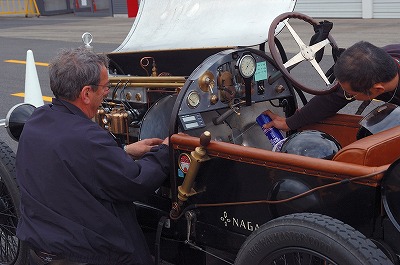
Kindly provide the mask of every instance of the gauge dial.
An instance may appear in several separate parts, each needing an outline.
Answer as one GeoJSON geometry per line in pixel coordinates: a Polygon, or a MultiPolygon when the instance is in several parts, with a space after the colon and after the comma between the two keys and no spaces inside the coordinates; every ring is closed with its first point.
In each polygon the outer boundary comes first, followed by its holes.
{"type": "Polygon", "coordinates": [[[190,108],[195,108],[199,105],[200,101],[200,97],[199,93],[195,91],[192,91],[188,94],[187,99],[187,103],[190,108]]]}
{"type": "Polygon", "coordinates": [[[255,59],[252,55],[248,54],[245,54],[239,61],[239,62],[238,66],[240,74],[244,77],[242,78],[249,78],[253,76],[255,72],[256,68],[256,63],[255,59]]]}

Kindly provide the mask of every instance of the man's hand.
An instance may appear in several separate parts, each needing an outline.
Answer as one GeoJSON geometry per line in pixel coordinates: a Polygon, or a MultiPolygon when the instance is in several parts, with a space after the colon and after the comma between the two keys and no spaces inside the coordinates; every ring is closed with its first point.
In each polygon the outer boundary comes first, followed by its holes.
{"type": "Polygon", "coordinates": [[[281,130],[286,131],[290,130],[286,122],[286,118],[284,118],[274,113],[269,110],[267,110],[262,113],[268,115],[271,119],[272,121],[263,125],[263,128],[269,128],[274,127],[281,130]]]}
{"type": "Polygon", "coordinates": [[[149,152],[151,148],[160,144],[164,144],[168,145],[168,138],[164,139],[164,140],[157,138],[148,138],[150,139],[145,139],[125,146],[124,150],[131,156],[135,159],[138,159],[146,153],[149,152]]]}

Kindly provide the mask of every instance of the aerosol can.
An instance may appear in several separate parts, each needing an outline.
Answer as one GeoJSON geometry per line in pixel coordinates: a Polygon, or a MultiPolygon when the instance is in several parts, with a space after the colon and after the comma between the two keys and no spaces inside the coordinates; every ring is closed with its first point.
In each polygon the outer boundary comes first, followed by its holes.
{"type": "Polygon", "coordinates": [[[270,117],[268,115],[264,114],[260,114],[256,119],[256,121],[259,125],[270,142],[273,148],[272,150],[275,151],[280,151],[280,149],[285,139],[281,132],[281,131],[274,127],[266,128],[263,127],[263,125],[272,121],[270,117]]]}

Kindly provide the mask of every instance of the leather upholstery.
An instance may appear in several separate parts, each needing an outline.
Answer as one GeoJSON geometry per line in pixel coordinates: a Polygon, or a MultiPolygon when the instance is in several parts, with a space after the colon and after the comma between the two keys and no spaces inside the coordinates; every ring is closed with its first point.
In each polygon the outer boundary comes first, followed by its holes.
{"type": "MultiPolygon", "coordinates": [[[[387,170],[390,165],[377,166],[366,166],[357,164],[334,161],[291,154],[283,153],[243,146],[222,142],[211,141],[211,143],[206,147],[208,155],[212,157],[217,157],[250,164],[272,168],[280,169],[288,172],[292,172],[324,178],[328,178],[336,180],[340,180],[353,177],[357,177],[372,174],[377,174],[360,182],[366,185],[377,186],[379,181],[383,175],[383,171],[387,170]]],[[[199,138],[183,134],[175,134],[171,136],[170,142],[175,150],[178,150],[190,152],[200,145],[199,138]]]]}
{"type": "Polygon", "coordinates": [[[356,141],[356,135],[360,127],[359,122],[363,116],[357,115],[337,114],[317,123],[311,124],[303,127],[298,131],[309,130],[318,130],[327,133],[335,138],[340,143],[342,147],[347,145],[355,141],[356,141]]]}
{"type": "Polygon", "coordinates": [[[398,126],[388,130],[363,138],[348,145],[343,148],[334,156],[333,160],[367,166],[380,166],[393,163],[396,159],[400,157],[400,126],[398,126]]]}

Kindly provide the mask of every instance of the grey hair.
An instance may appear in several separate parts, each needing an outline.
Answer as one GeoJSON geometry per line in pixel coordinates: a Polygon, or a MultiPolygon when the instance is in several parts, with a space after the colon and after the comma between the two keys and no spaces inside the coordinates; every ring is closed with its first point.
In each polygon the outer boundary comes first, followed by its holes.
{"type": "MultiPolygon", "coordinates": [[[[108,68],[109,60],[107,56],[103,54],[97,54],[83,47],[72,49],[61,49],[55,58],[50,61],[49,69],[50,87],[55,97],[71,101],[73,101],[77,99],[83,87],[87,85],[92,85],[99,84],[101,70],[103,66],[108,68]]],[[[93,86],[94,91],[98,89],[98,87],[93,86]]]]}

